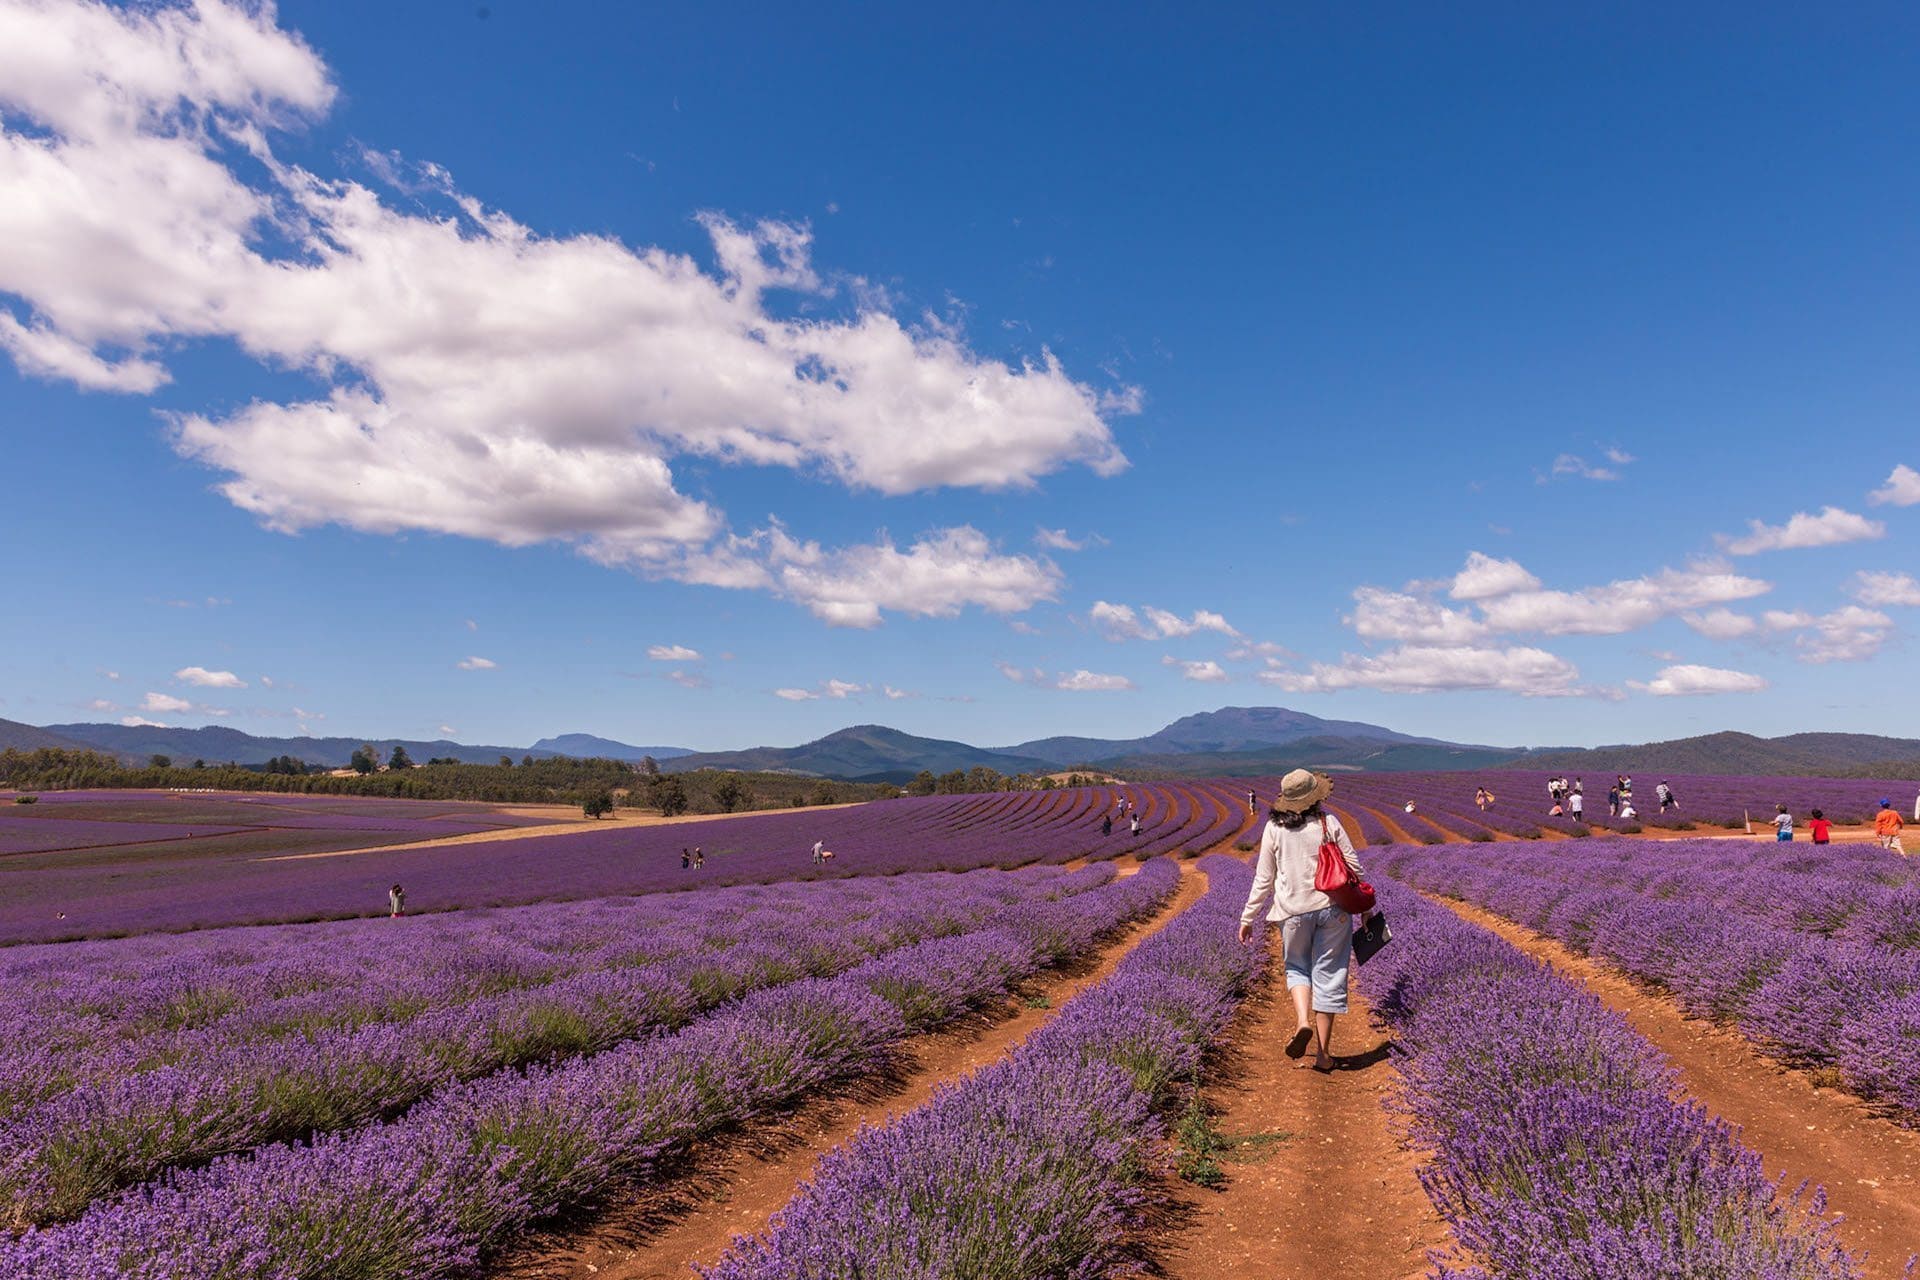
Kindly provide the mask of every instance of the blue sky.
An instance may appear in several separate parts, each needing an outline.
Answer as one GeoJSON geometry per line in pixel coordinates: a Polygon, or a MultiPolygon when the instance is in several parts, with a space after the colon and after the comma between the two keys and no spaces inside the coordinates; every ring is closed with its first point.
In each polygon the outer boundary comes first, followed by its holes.
{"type": "Polygon", "coordinates": [[[1635,740],[1716,730],[1917,732],[1911,637],[1920,614],[1920,385],[1915,380],[1920,22],[1894,7],[1815,16],[1703,7],[1437,13],[1424,6],[1193,15],[1102,7],[846,8],[315,3],[157,10],[0,0],[0,428],[7,445],[0,716],[42,724],[96,718],[519,744],[566,730],[705,748],[798,741],[861,720],[994,745],[1059,732],[1135,735],[1195,709],[1270,702],[1462,740],[1523,745],[1635,740]]]}

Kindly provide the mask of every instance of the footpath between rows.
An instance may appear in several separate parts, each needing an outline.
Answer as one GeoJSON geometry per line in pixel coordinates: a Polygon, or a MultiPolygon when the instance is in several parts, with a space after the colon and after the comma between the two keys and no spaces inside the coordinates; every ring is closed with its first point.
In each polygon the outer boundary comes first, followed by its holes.
{"type": "MultiPolygon", "coordinates": [[[[863,1127],[924,1105],[940,1086],[955,1082],[1004,1056],[1045,1023],[1075,994],[1109,976],[1125,956],[1205,893],[1206,875],[1185,861],[1175,894],[1150,917],[1129,927],[1091,961],[1026,982],[1009,1002],[949,1029],[910,1040],[900,1048],[889,1071],[813,1097],[774,1122],[755,1125],[698,1149],[665,1184],[605,1205],[591,1219],[538,1234],[489,1269],[499,1280],[687,1280],[694,1264],[716,1263],[734,1236],[762,1231],[824,1154],[852,1138],[863,1127]]],[[[1139,868],[1131,862],[1120,867],[1124,876],[1139,868]]]]}
{"type": "Polygon", "coordinates": [[[1864,1270],[1874,1280],[1905,1280],[1908,1258],[1920,1249],[1920,1134],[1873,1112],[1866,1103],[1844,1092],[1816,1085],[1806,1074],[1767,1059],[1739,1034],[1704,1020],[1687,1017],[1670,997],[1640,985],[1605,964],[1584,957],[1555,940],[1472,904],[1430,893],[1423,895],[1491,932],[1585,989],[1628,1019],[1633,1028],[1673,1061],[1685,1093],[1742,1131],[1742,1140],[1761,1154],[1767,1170],[1790,1191],[1804,1181],[1825,1187],[1829,1207],[1843,1216],[1838,1236],[1856,1256],[1865,1253],[1864,1270]]]}

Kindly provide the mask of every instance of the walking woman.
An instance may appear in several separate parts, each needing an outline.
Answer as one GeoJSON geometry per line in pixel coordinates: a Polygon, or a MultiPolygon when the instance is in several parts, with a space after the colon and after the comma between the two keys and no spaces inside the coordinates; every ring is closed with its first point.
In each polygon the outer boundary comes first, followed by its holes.
{"type": "Polygon", "coordinates": [[[405,898],[405,892],[401,884],[395,882],[390,889],[389,896],[390,918],[399,918],[404,914],[405,898]]]}
{"type": "Polygon", "coordinates": [[[1353,926],[1349,915],[1313,886],[1321,841],[1334,841],[1356,880],[1363,874],[1350,840],[1338,819],[1325,811],[1321,803],[1333,788],[1331,779],[1300,768],[1284,776],[1262,836],[1253,885],[1240,921],[1240,941],[1250,941],[1254,924],[1270,894],[1273,902],[1266,919],[1281,925],[1287,988],[1296,1012],[1297,1030],[1286,1048],[1289,1057],[1302,1058],[1311,1044],[1313,1061],[1299,1063],[1326,1073],[1334,1068],[1331,1050],[1335,1015],[1346,1012],[1353,926]]]}

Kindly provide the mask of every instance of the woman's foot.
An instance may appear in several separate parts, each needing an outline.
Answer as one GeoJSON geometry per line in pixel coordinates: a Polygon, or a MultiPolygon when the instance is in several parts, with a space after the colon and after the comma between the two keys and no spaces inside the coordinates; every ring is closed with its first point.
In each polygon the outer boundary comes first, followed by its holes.
{"type": "Polygon", "coordinates": [[[1321,1055],[1311,1065],[1314,1071],[1324,1074],[1331,1074],[1336,1068],[1335,1060],[1329,1056],[1321,1055]]]}
{"type": "Polygon", "coordinates": [[[1300,1059],[1305,1053],[1307,1048],[1313,1037],[1313,1029],[1309,1026],[1302,1026],[1297,1028],[1293,1036],[1285,1047],[1285,1055],[1294,1059],[1300,1059]]]}

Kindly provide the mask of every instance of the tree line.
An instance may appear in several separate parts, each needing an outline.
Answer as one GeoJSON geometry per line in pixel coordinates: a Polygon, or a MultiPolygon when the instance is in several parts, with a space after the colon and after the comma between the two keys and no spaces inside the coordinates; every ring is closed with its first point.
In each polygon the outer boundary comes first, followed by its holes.
{"type": "Polygon", "coordinates": [[[249,765],[199,760],[183,763],[158,754],[142,765],[129,765],[106,753],[52,748],[0,750],[0,786],[24,791],[83,789],[196,789],[519,803],[586,804],[603,796],[614,806],[658,810],[671,814],[733,812],[872,800],[900,794],[893,784],[840,782],[785,774],[704,770],[664,775],[647,765],[608,759],[505,757],[491,766],[440,758],[416,766],[399,747],[382,763],[370,745],[356,750],[352,773],[341,776],[289,756],[249,765]]]}

